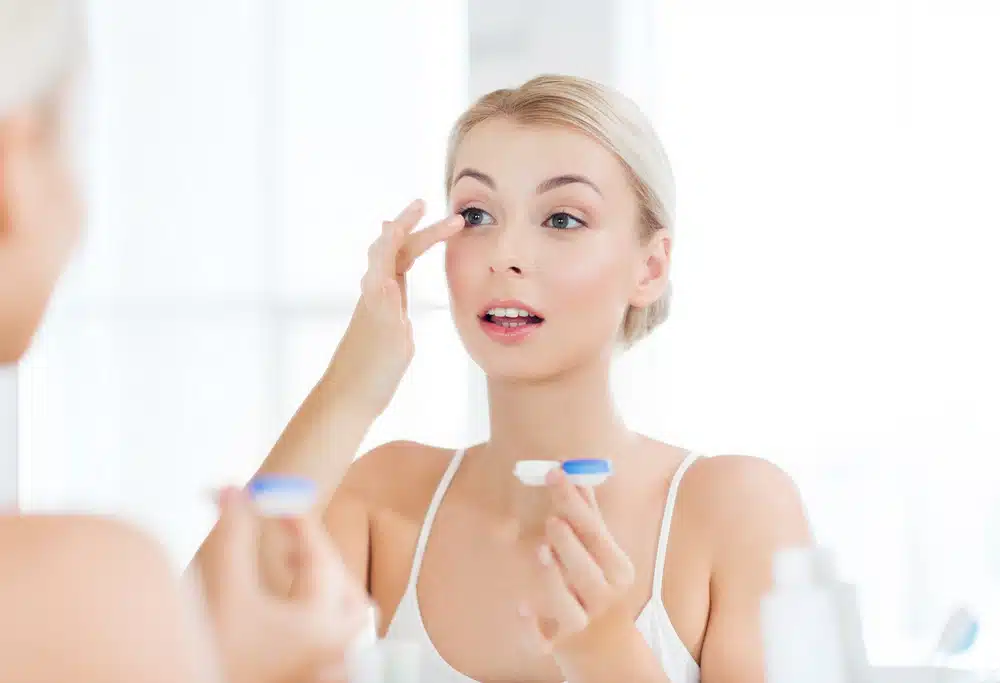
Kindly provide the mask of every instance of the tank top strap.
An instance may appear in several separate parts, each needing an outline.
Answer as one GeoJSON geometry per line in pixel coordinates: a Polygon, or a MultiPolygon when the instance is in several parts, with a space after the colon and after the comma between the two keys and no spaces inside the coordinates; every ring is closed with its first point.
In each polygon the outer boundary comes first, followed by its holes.
{"type": "Polygon", "coordinates": [[[414,585],[419,573],[421,565],[435,517],[443,499],[465,455],[465,449],[460,449],[455,452],[434,493],[424,519],[420,532],[410,572],[409,585],[414,585]]]}
{"type": "Polygon", "coordinates": [[[671,527],[681,482],[688,469],[702,456],[697,453],[691,452],[684,459],[673,476],[669,488],[659,533],[653,581],[652,595],[661,601],[666,551],[669,539],[671,527]]]}

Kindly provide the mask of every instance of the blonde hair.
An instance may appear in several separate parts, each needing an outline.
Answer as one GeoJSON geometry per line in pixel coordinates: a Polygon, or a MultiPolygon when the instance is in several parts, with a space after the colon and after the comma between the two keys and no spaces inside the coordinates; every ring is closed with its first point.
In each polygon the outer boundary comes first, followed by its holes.
{"type": "MultiPolygon", "coordinates": [[[[455,123],[449,141],[446,165],[446,193],[450,187],[455,168],[456,152],[464,137],[477,125],[487,120],[502,117],[526,125],[566,127],[586,134],[604,146],[619,159],[627,173],[639,204],[641,239],[646,240],[662,229],[673,243],[675,196],[674,178],[669,160],[657,135],[647,118],[631,100],[611,88],[583,78],[558,75],[541,75],[516,88],[496,90],[478,99],[455,123]]],[[[629,307],[623,319],[621,334],[624,344],[628,346],[642,339],[667,318],[672,289],[668,282],[666,292],[659,300],[643,308],[629,307]]]]}
{"type": "Polygon", "coordinates": [[[76,3],[71,0],[0,0],[0,117],[6,116],[16,108],[43,100],[58,86],[70,70],[74,55],[78,52],[82,36],[78,30],[76,3]]]}

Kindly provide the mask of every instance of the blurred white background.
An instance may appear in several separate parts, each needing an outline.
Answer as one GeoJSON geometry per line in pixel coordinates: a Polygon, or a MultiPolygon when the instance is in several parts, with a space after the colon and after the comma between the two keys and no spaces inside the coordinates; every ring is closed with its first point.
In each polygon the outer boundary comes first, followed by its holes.
{"type": "MultiPolygon", "coordinates": [[[[989,0],[618,0],[454,0],[342,3],[203,0],[131,3],[91,0],[89,192],[92,206],[88,239],[18,383],[18,493],[22,508],[112,510],[126,514],[159,535],[183,565],[211,523],[208,488],[250,476],[329,358],[353,308],[366,248],[381,222],[417,194],[443,212],[443,152],[447,128],[472,96],[548,71],[575,73],[612,83],[637,100],[655,121],[675,164],[679,200],[673,317],[658,333],[622,358],[616,379],[624,412],[642,431],[709,453],[749,453],[773,459],[801,483],[819,538],[836,549],[847,577],[860,584],[871,655],[878,663],[913,661],[953,606],[966,600],[987,615],[982,641],[967,661],[1000,666],[1000,338],[997,326],[1000,238],[1000,88],[1000,8],[989,0]]],[[[401,391],[365,445],[407,437],[455,447],[485,436],[482,378],[467,360],[450,322],[439,249],[420,264],[414,278],[418,355],[401,391]]]]}

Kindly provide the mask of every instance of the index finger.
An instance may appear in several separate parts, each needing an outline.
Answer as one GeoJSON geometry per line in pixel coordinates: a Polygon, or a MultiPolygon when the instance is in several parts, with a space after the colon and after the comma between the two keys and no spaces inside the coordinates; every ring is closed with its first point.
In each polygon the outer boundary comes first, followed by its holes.
{"type": "Polygon", "coordinates": [[[460,215],[456,214],[439,221],[424,229],[409,236],[401,248],[397,256],[396,274],[401,275],[407,272],[418,258],[434,245],[448,239],[461,231],[465,224],[464,218],[460,215]]]}

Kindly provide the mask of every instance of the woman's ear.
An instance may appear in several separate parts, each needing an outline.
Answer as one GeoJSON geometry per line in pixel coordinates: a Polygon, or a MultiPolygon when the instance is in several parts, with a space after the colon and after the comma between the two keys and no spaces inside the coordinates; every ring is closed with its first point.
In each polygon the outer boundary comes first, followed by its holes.
{"type": "Polygon", "coordinates": [[[672,244],[670,239],[663,230],[658,230],[643,249],[642,260],[637,269],[636,285],[628,302],[634,307],[643,308],[660,299],[668,287],[672,244]]]}

